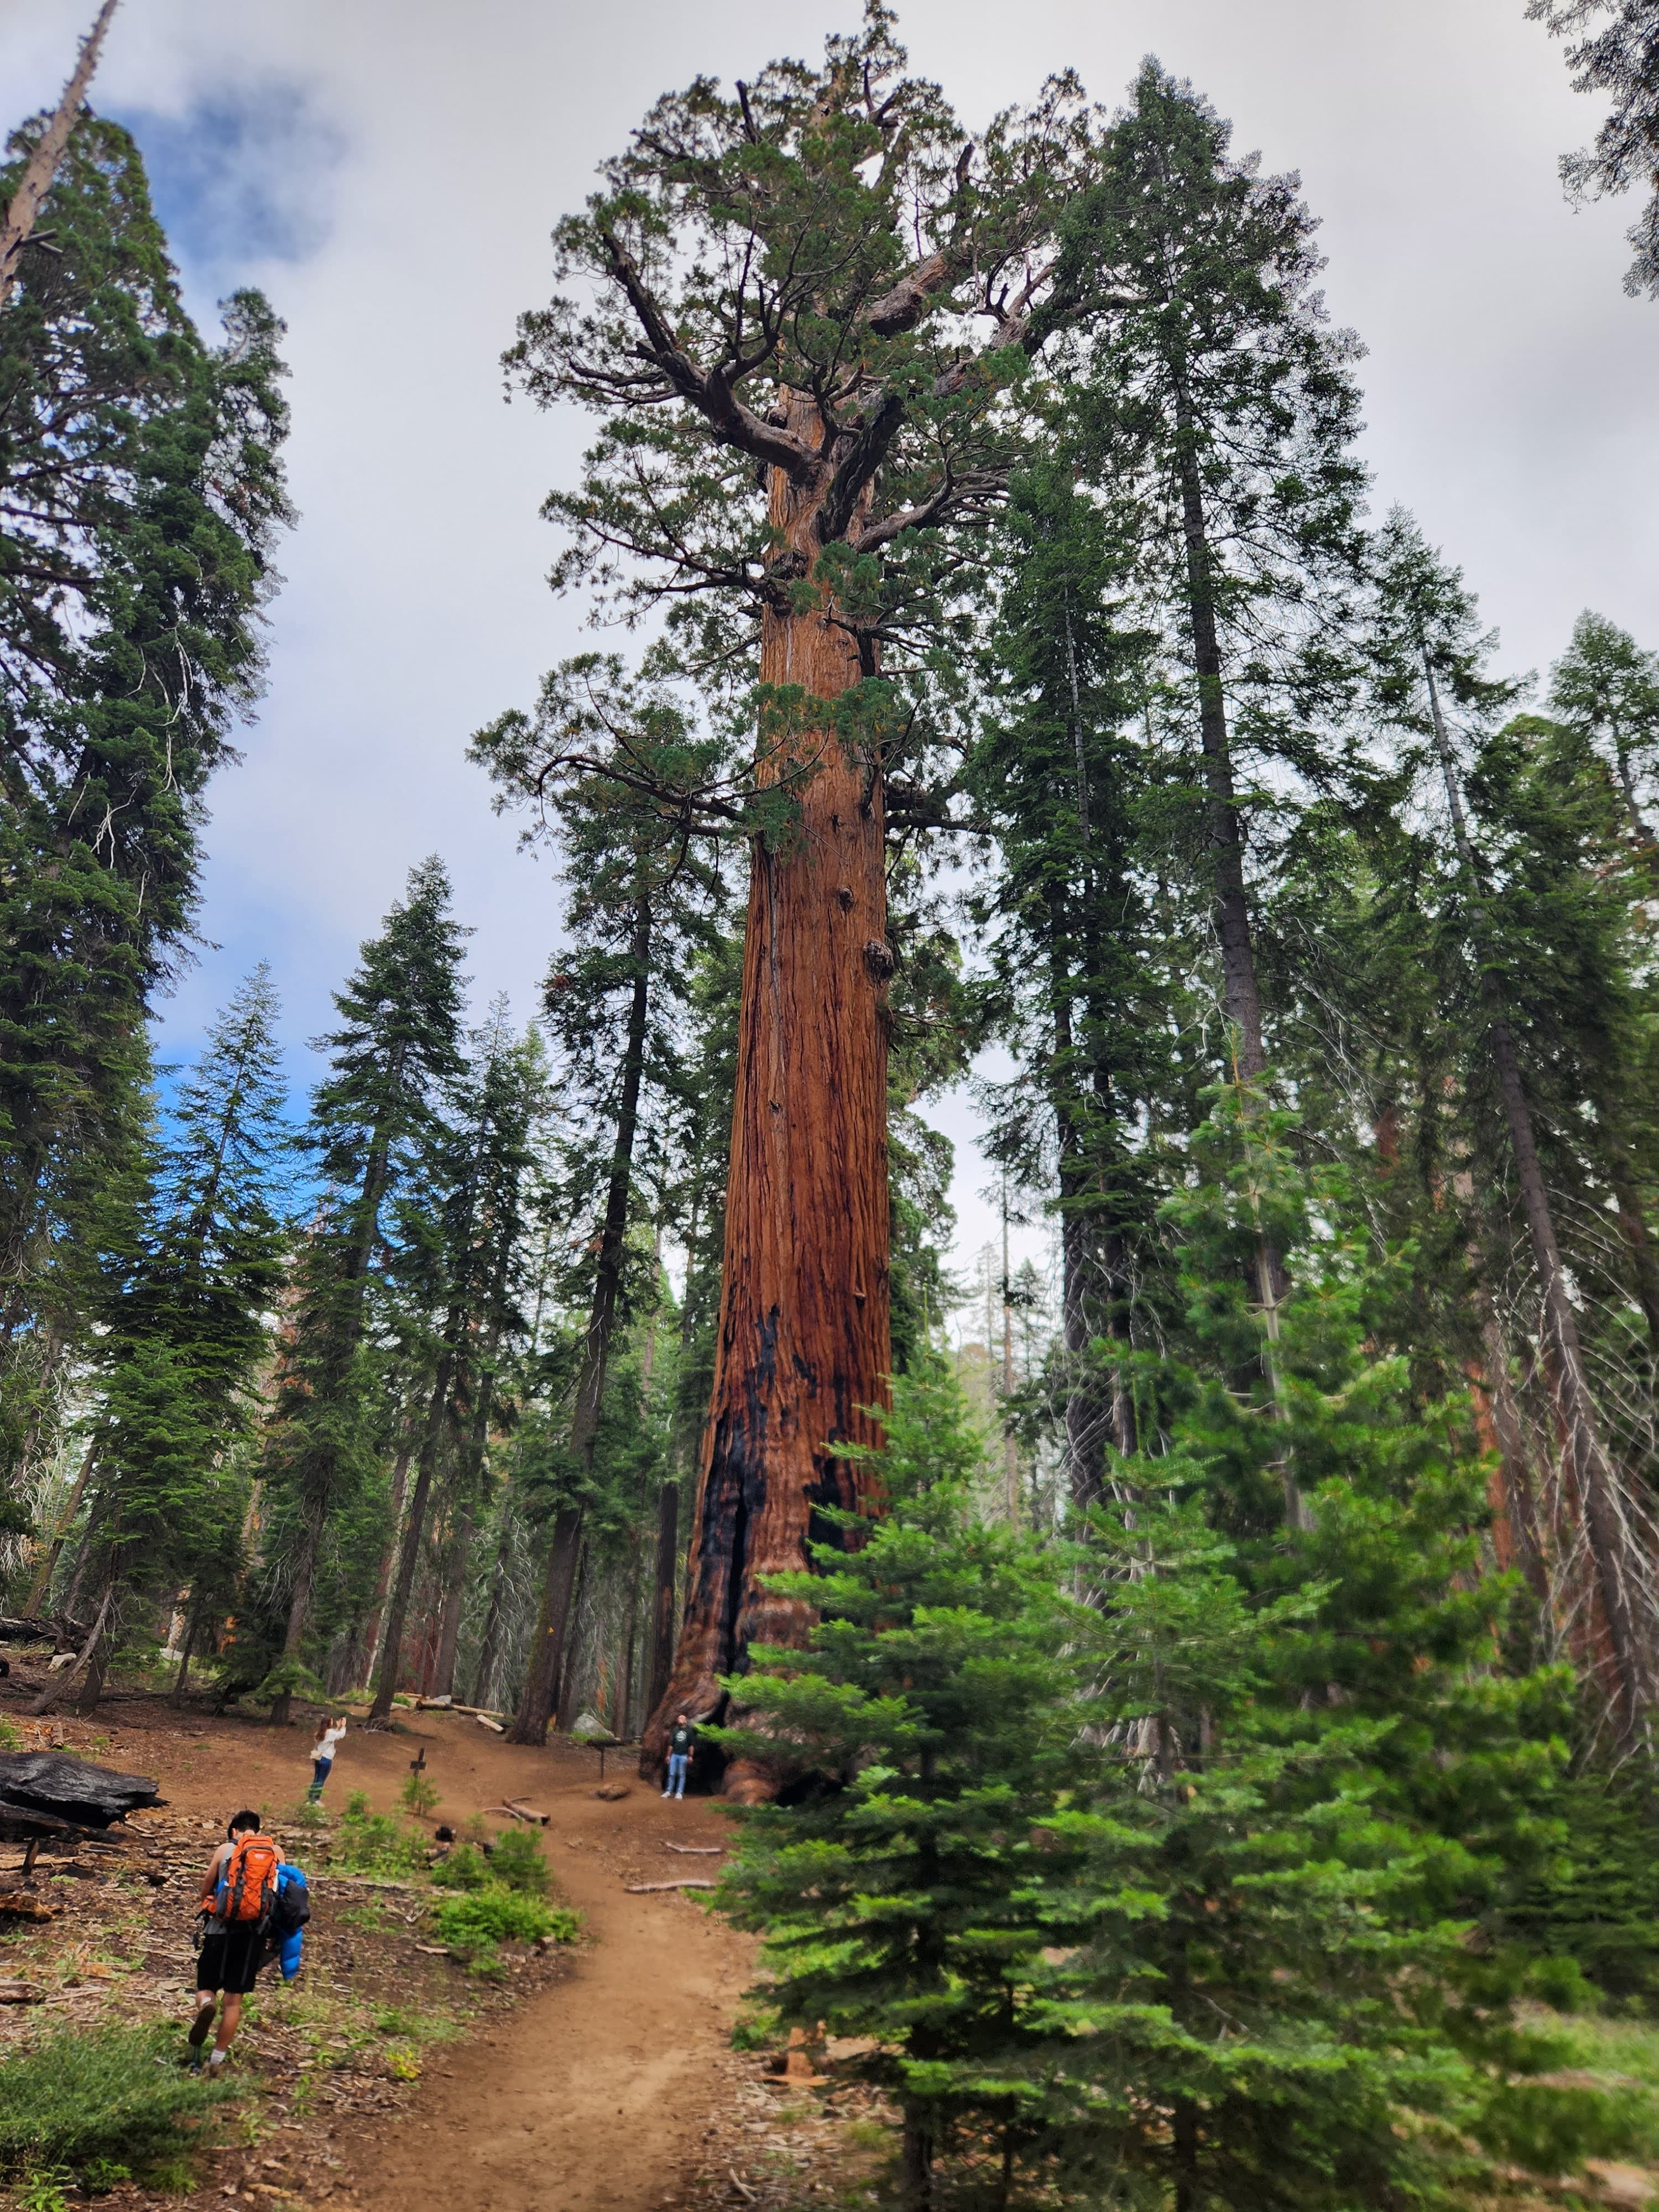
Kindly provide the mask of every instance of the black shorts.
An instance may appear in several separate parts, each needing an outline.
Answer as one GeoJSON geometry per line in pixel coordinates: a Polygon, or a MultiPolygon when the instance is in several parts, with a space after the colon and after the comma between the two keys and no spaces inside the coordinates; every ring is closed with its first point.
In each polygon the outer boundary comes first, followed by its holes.
{"type": "Polygon", "coordinates": [[[222,1929],[210,1928],[204,1938],[198,1958],[196,1987],[200,1991],[222,1991],[227,1994],[246,1994],[253,1989],[258,1973],[264,1962],[264,1939],[257,1923],[245,1923],[222,1929]]]}

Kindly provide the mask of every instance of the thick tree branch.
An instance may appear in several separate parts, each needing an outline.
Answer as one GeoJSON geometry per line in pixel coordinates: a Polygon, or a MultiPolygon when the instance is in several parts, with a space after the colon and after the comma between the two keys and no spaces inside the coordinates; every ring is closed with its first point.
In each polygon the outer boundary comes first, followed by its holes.
{"type": "Polygon", "coordinates": [[[856,434],[833,479],[820,511],[819,542],[828,544],[842,537],[853,516],[860,493],[875,475],[904,422],[906,405],[902,396],[890,392],[882,398],[861,429],[856,434]]]}
{"type": "Polygon", "coordinates": [[[629,257],[611,233],[599,233],[611,262],[611,274],[624,292],[646,339],[647,355],[679,393],[702,413],[722,441],[782,470],[798,482],[811,474],[817,458],[799,439],[759,417],[736,396],[732,380],[750,365],[742,362],[722,363],[708,372],[701,371],[676,342],[659,308],[629,257]]]}

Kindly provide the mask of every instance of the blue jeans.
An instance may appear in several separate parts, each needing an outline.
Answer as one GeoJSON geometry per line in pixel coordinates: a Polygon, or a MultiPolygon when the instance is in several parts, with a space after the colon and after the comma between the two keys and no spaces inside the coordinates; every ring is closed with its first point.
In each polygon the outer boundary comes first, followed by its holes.
{"type": "Polygon", "coordinates": [[[311,1802],[320,1802],[323,1789],[331,1768],[332,1759],[313,1759],[313,1781],[307,1796],[311,1802]]]}
{"type": "Polygon", "coordinates": [[[683,1799],[689,1762],[689,1753],[670,1754],[668,1764],[667,1781],[664,1794],[683,1799]]]}

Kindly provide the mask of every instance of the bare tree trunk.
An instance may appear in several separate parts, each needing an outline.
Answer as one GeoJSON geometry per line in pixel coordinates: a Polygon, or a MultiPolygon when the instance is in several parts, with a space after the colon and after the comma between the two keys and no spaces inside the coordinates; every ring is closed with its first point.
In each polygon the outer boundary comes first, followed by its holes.
{"type": "Polygon", "coordinates": [[[490,1684],[495,1664],[507,1581],[507,1563],[511,1537],[503,1502],[495,1561],[473,1681],[472,1701],[482,1707],[488,1703],[490,1684]]]}
{"type": "Polygon", "coordinates": [[[1623,1748],[1632,1748],[1639,1737],[1650,1694],[1645,1658],[1634,1617],[1629,1585],[1642,1571],[1620,1512],[1617,1481],[1601,1437],[1561,1259],[1516,1048],[1501,983],[1489,959],[1487,918],[1454,757],[1431,659],[1425,649],[1423,661],[1437,751],[1459,859],[1466,876],[1491,1056],[1511,1142],[1522,1208],[1534,1258],[1555,1370],[1553,1377],[1569,1465],[1582,1507],[1620,1691],[1619,1737],[1623,1748]]]}
{"type": "MultiPolygon", "coordinates": [[[[1184,377],[1178,370],[1175,378],[1178,460],[1188,590],[1212,858],[1215,922],[1222,957],[1224,1009],[1234,1033],[1236,1078],[1248,1090],[1267,1068],[1261,1002],[1255,964],[1243,862],[1244,843],[1237,804],[1217,617],[1214,565],[1208,537],[1193,411],[1184,377]]],[[[1255,1270],[1265,1334],[1264,1367],[1276,1401],[1279,1395],[1276,1349],[1287,1285],[1281,1255],[1264,1235],[1257,1239],[1255,1270]]],[[[1309,1516],[1293,1472],[1286,1460],[1280,1465],[1287,1527],[1304,1528],[1309,1516]]]]}
{"type": "Polygon", "coordinates": [[[365,1627],[360,1679],[366,1683],[373,1680],[380,1650],[380,1637],[395,1561],[398,1556],[409,1468],[415,1448],[412,1439],[403,1443],[394,1461],[390,1498],[390,1531],[383,1554],[374,1598],[365,1627]]]}
{"type": "Polygon", "coordinates": [[[416,1464],[416,1476],[405,1521],[397,1574],[387,1612],[379,1675],[374,1700],[366,1725],[377,1726],[389,1720],[398,1677],[405,1627],[419,1560],[426,1511],[436,1468],[457,1358],[459,1317],[453,1310],[446,1325],[445,1338],[428,1405],[427,1417],[416,1464]]]}
{"type": "MultiPolygon", "coordinates": [[[[869,1498],[872,1479],[836,1453],[836,1443],[876,1443],[890,1366],[886,1103],[887,981],[894,961],[886,940],[884,810],[879,757],[873,744],[855,756],[828,717],[792,741],[795,763],[816,759],[817,771],[801,790],[799,830],[778,851],[757,840],[751,861],[714,1380],[696,1510],[696,1554],[675,1668],[645,1735],[647,1771],[658,1771],[675,1712],[707,1719],[725,1705],[719,1676],[744,1668],[751,1642],[801,1647],[815,1617],[810,1604],[764,1588],[766,1577],[806,1565],[818,1504],[853,1508],[869,1498]]],[[[762,687],[828,704],[875,672],[832,606],[799,607],[784,586],[763,615],[762,687]]],[[[811,572],[828,477],[801,489],[775,470],[769,510],[786,576],[811,572]]],[[[771,1775],[739,1761],[726,1771],[726,1794],[747,1801],[771,1795],[771,1775]]],[[[809,398],[787,397],[790,427],[811,440],[825,429],[809,398]]]]}
{"type": "Polygon", "coordinates": [[[0,226],[0,310],[3,309],[15,284],[24,248],[33,229],[40,204],[50,188],[78,116],[118,0],[104,0],[91,30],[82,42],[77,63],[57,107],[30,158],[0,226]]]}
{"type": "Polygon", "coordinates": [[[174,1710],[182,1706],[192,1653],[202,1616],[202,1601],[199,1596],[192,1593],[178,1672],[169,1701],[174,1710]]]}
{"type": "Polygon", "coordinates": [[[106,1585],[102,1600],[92,1628],[71,1666],[48,1678],[29,1710],[33,1716],[40,1717],[54,1710],[65,1698],[70,1688],[79,1685],[94,1664],[110,1619],[116,1588],[112,1576],[106,1585]]]}
{"type": "MultiPolygon", "coordinates": [[[[572,1425],[571,1451],[581,1480],[590,1474],[620,1289],[649,1010],[652,919],[648,897],[641,894],[631,949],[634,980],[606,1206],[572,1425]]],[[[523,1698],[507,1739],[516,1743],[544,1744],[549,1726],[559,1707],[562,1658],[583,1519],[583,1506],[578,1501],[562,1509],[556,1516],[523,1698]]]]}
{"type": "Polygon", "coordinates": [[[443,1582],[442,1608],[431,1694],[440,1697],[453,1695],[459,1640],[466,1597],[465,1578],[471,1547],[476,1516],[474,1495],[470,1486],[465,1496],[458,1501],[453,1530],[446,1561],[443,1582]]]}

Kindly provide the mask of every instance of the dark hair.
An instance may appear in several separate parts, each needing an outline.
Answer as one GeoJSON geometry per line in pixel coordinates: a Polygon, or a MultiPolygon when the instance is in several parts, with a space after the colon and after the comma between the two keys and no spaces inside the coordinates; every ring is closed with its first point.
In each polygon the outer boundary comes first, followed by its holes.
{"type": "Polygon", "coordinates": [[[244,1808],[233,1815],[228,1825],[227,1834],[232,1840],[239,1832],[260,1830],[262,1825],[260,1814],[250,1808],[244,1808]]]}

